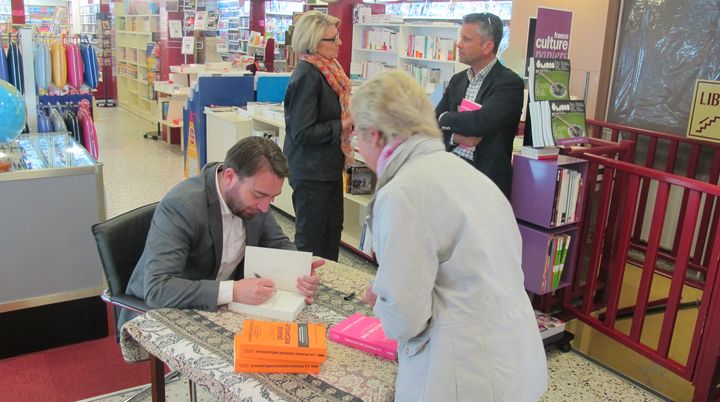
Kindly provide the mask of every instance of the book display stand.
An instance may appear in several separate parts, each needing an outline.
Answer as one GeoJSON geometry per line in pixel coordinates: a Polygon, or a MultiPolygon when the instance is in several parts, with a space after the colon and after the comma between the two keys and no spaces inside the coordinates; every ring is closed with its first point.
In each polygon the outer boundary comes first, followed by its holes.
{"type": "MultiPolygon", "coordinates": [[[[570,284],[575,268],[580,237],[578,224],[581,220],[584,203],[584,185],[587,173],[587,161],[561,154],[557,159],[539,160],[515,154],[513,160],[513,182],[511,202],[515,214],[522,239],[522,264],[525,290],[537,295],[547,294],[570,284]]],[[[571,333],[564,331],[542,339],[546,349],[555,345],[565,352],[570,350],[570,341],[575,337],[571,333]]]]}

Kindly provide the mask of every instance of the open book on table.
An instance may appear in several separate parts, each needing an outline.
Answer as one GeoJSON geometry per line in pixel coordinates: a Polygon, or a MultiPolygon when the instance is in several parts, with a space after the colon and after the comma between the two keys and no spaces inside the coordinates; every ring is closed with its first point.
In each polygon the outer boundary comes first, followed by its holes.
{"type": "Polygon", "coordinates": [[[274,280],[277,291],[267,302],[257,305],[252,305],[235,302],[229,303],[228,308],[234,312],[250,314],[286,321],[291,321],[295,320],[300,311],[306,306],[303,295],[296,288],[297,278],[304,275],[309,275],[312,256],[311,252],[306,252],[248,246],[246,249],[244,271],[247,278],[257,276],[274,280]]]}

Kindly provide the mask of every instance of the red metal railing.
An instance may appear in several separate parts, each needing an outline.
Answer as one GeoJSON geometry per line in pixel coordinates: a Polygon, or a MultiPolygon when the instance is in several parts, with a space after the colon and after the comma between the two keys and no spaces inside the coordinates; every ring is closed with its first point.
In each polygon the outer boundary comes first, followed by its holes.
{"type": "MultiPolygon", "coordinates": [[[[717,185],[720,177],[720,144],[716,144],[663,133],[595,120],[587,120],[587,126],[591,137],[616,142],[622,140],[632,140],[630,152],[621,159],[641,166],[717,185]]],[[[640,266],[648,253],[657,252],[660,272],[668,276],[672,275],[672,271],[662,270],[662,266],[671,266],[677,262],[682,228],[679,224],[671,234],[671,246],[661,246],[656,250],[649,250],[648,239],[644,238],[643,233],[647,233],[652,222],[647,218],[646,210],[652,208],[656,189],[650,186],[650,180],[641,180],[638,198],[639,210],[635,217],[630,244],[633,251],[628,260],[640,266]]],[[[715,196],[705,196],[701,201],[702,206],[698,218],[700,225],[697,229],[698,236],[691,248],[690,269],[693,275],[685,279],[689,285],[700,288],[707,276],[707,266],[710,262],[709,248],[714,242],[713,234],[717,232],[720,210],[720,201],[715,196]]],[[[684,191],[680,194],[674,193],[670,195],[670,205],[675,204],[676,216],[680,218],[689,201],[689,193],[684,191]]]]}
{"type": "Polygon", "coordinates": [[[720,277],[717,273],[720,265],[720,230],[714,208],[711,214],[715,222],[710,224],[703,219],[709,200],[717,200],[720,195],[720,187],[692,179],[613,159],[585,153],[582,157],[589,161],[583,222],[584,227],[574,280],[564,294],[563,307],[582,321],[617,341],[681,376],[695,382],[695,401],[712,399],[717,379],[718,357],[720,350],[720,277]],[[701,239],[706,239],[703,249],[703,281],[695,281],[691,284],[702,291],[689,348],[686,353],[675,351],[672,358],[670,352],[681,307],[681,296],[687,282],[686,277],[701,239]],[[661,303],[649,300],[658,262],[662,257],[661,236],[667,222],[666,213],[672,192],[683,194],[683,212],[679,218],[671,255],[674,266],[663,273],[670,278],[669,288],[661,303]],[[639,223],[649,221],[648,236],[644,242],[644,258],[637,268],[626,264],[639,223]],[[659,308],[664,311],[655,346],[642,338],[643,331],[651,332],[646,324],[649,310],[659,308]],[[631,269],[640,269],[640,280],[636,293],[623,287],[625,275],[631,269]],[[627,321],[618,316],[628,309],[633,315],[628,329],[627,321]],[[621,308],[621,293],[625,304],[631,306],[621,308]],[[646,208],[650,208],[649,218],[645,220],[646,208]],[[647,189],[655,189],[651,198],[647,189]]]}

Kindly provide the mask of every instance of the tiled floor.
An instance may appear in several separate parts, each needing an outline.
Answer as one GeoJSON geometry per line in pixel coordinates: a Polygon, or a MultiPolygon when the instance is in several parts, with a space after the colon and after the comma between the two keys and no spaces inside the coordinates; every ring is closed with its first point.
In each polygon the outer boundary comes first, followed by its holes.
{"type": "MultiPolygon", "coordinates": [[[[143,134],[154,129],[153,125],[120,108],[95,108],[95,117],[100,144],[100,160],[104,165],[104,177],[107,201],[107,216],[111,217],[142,205],[157,201],[173,186],[182,180],[182,154],[178,146],[171,146],[162,142],[144,139],[143,134]]],[[[573,352],[567,353],[552,350],[548,355],[549,387],[542,401],[657,401],[661,399],[573,352]]],[[[167,401],[187,401],[188,390],[187,381],[178,381],[167,386],[167,401]]],[[[374,271],[373,266],[349,252],[341,251],[340,262],[374,271]]],[[[283,216],[277,216],[280,224],[289,236],[295,235],[292,222],[283,216]]],[[[128,391],[119,394],[93,398],[94,401],[121,401],[127,397],[128,391]]],[[[198,388],[198,401],[215,401],[204,389],[198,388]]]]}

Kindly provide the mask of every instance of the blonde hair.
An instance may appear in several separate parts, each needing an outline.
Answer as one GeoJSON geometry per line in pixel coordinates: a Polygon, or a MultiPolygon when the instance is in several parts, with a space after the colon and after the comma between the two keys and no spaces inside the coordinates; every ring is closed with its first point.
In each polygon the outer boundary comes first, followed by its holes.
{"type": "Polygon", "coordinates": [[[406,139],[413,135],[420,135],[439,138],[443,135],[437,125],[434,109],[426,92],[408,73],[398,70],[389,70],[377,74],[365,83],[352,95],[350,109],[356,132],[365,135],[371,130],[376,130],[380,131],[386,144],[398,137],[406,139]]]}
{"type": "Polygon", "coordinates": [[[304,14],[296,25],[292,35],[291,46],[294,52],[300,54],[314,54],[323,36],[326,29],[331,26],[337,27],[341,21],[337,18],[317,11],[311,11],[304,14]]]}

